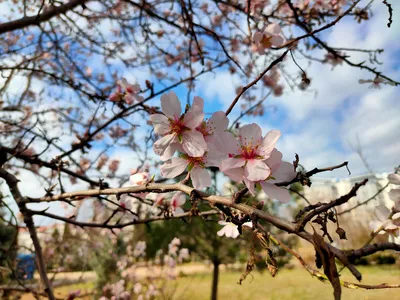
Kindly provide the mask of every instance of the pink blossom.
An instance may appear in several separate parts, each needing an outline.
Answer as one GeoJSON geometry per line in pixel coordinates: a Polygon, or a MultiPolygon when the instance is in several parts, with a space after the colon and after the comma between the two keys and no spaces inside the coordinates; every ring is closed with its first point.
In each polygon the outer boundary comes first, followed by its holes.
{"type": "Polygon", "coordinates": [[[262,11],[266,6],[270,4],[270,0],[247,0],[245,2],[245,6],[244,8],[245,12],[248,12],[249,4],[250,6],[250,12],[253,13],[258,12],[262,12],[262,11]],[[250,1],[250,3],[248,2],[250,1]]]}
{"type": "Polygon", "coordinates": [[[251,194],[255,195],[255,187],[258,186],[266,193],[269,198],[278,200],[284,203],[290,202],[291,198],[289,191],[284,187],[279,187],[275,185],[275,183],[282,182],[289,182],[296,177],[297,173],[295,172],[292,164],[287,162],[282,161],[282,153],[275,149],[272,152],[270,157],[263,162],[270,168],[270,175],[267,180],[253,181],[249,180],[244,176],[245,172],[244,168],[236,168],[223,172],[228,176],[234,181],[243,181],[251,194]]]}
{"type": "Polygon", "coordinates": [[[165,199],[167,194],[165,193],[149,193],[146,195],[146,199],[152,200],[154,203],[153,208],[157,206],[162,204],[165,199]]]}
{"type": "MultiPolygon", "coordinates": [[[[238,226],[231,222],[221,221],[219,221],[218,224],[225,226],[220,230],[217,233],[218,236],[225,236],[231,238],[237,238],[239,235],[238,226]]],[[[252,224],[251,222],[247,222],[242,225],[242,226],[246,226],[252,228],[252,224]]]]}
{"type": "Polygon", "coordinates": [[[143,101],[143,97],[139,96],[138,93],[140,93],[141,89],[139,85],[140,84],[128,84],[127,80],[124,78],[122,78],[122,79],[119,84],[120,84],[122,88],[125,92],[126,93],[124,98],[126,103],[128,104],[132,104],[136,99],[139,102],[143,101]]]}
{"type": "Polygon", "coordinates": [[[178,191],[180,192],[175,193],[171,199],[170,204],[170,205],[172,212],[173,215],[180,214],[184,213],[184,211],[181,207],[185,204],[186,200],[186,195],[182,192],[178,191]]]}
{"type": "Polygon", "coordinates": [[[183,154],[179,157],[174,157],[164,163],[160,168],[162,176],[166,178],[174,178],[178,176],[184,172],[187,167],[193,184],[194,189],[201,189],[205,187],[211,186],[211,177],[209,173],[204,167],[211,166],[218,166],[219,163],[222,156],[219,152],[211,150],[200,157],[192,157],[186,154],[183,154]]]}
{"type": "Polygon", "coordinates": [[[225,134],[220,137],[229,155],[229,158],[224,159],[221,164],[220,169],[229,176],[233,176],[237,178],[242,175],[240,168],[244,166],[244,179],[251,181],[259,181],[267,179],[270,175],[271,171],[267,164],[263,161],[270,157],[275,145],[281,134],[278,130],[270,130],[263,139],[261,129],[258,125],[253,123],[242,127],[239,131],[239,140],[235,139],[232,134],[225,134]]]}
{"type": "MultiPolygon", "coordinates": [[[[396,189],[391,189],[389,192],[389,197],[393,202],[394,200],[394,205],[393,209],[396,211],[400,211],[400,188],[394,188],[396,189]]],[[[396,185],[400,185],[400,175],[394,173],[388,175],[388,179],[390,183],[396,185]]]]}
{"type": "Polygon", "coordinates": [[[119,201],[119,205],[125,210],[125,209],[130,210],[132,209],[132,202],[130,198],[125,194],[123,195],[122,195],[119,201]]]}
{"type": "Polygon", "coordinates": [[[391,184],[400,185],[400,175],[398,174],[393,173],[388,175],[388,179],[391,184]]]}
{"type": "Polygon", "coordinates": [[[143,101],[143,97],[139,96],[138,94],[141,90],[139,85],[137,84],[131,85],[133,84],[129,84],[125,78],[122,78],[121,80],[117,82],[117,84],[115,92],[110,95],[109,99],[113,102],[119,102],[123,101],[129,105],[133,103],[135,99],[139,102],[143,101]]]}
{"type": "Polygon", "coordinates": [[[146,246],[146,242],[144,241],[138,241],[133,252],[133,256],[137,257],[144,256],[145,254],[146,246]]]}
{"type": "MultiPolygon", "coordinates": [[[[220,149],[221,147],[219,142],[218,144],[219,135],[227,130],[228,124],[229,124],[229,120],[226,115],[224,111],[216,111],[209,119],[202,121],[200,125],[196,127],[196,130],[202,134],[207,144],[208,149],[212,149],[224,152],[224,148],[220,149]]],[[[199,97],[194,97],[192,108],[197,113],[203,113],[204,107],[204,100],[199,97]]]]}
{"type": "Polygon", "coordinates": [[[151,178],[148,172],[140,172],[142,173],[137,173],[130,176],[130,182],[135,186],[145,185],[149,182],[151,178]]]}
{"type": "Polygon", "coordinates": [[[176,254],[180,245],[181,245],[181,241],[180,239],[175,237],[169,244],[168,247],[168,254],[174,256],[176,256],[176,254]]]}
{"type": "Polygon", "coordinates": [[[338,56],[342,56],[343,54],[337,51],[336,54],[334,54],[330,52],[325,55],[324,63],[325,62],[331,64],[333,68],[338,65],[341,65],[343,62],[342,58],[338,56]]]}
{"type": "Polygon", "coordinates": [[[281,29],[279,25],[277,24],[270,24],[262,31],[256,32],[253,37],[254,45],[254,50],[260,54],[260,55],[265,54],[265,50],[271,48],[272,46],[279,47],[283,45],[285,41],[281,34],[281,29]]]}
{"type": "Polygon", "coordinates": [[[385,206],[381,205],[375,208],[375,215],[377,220],[370,221],[369,225],[373,232],[380,234],[384,234],[385,232],[389,234],[389,239],[394,242],[399,239],[400,235],[400,213],[395,213],[390,219],[389,216],[391,213],[389,209],[385,206]]]}
{"type": "Polygon", "coordinates": [[[179,250],[178,261],[178,262],[182,263],[181,262],[190,258],[189,251],[187,248],[183,248],[179,250]]]}
{"type": "Polygon", "coordinates": [[[134,285],[134,292],[135,294],[139,294],[140,293],[142,289],[142,285],[138,282],[134,285]]]}
{"type": "Polygon", "coordinates": [[[171,91],[170,93],[164,94],[161,98],[161,106],[164,114],[154,114],[149,117],[154,127],[155,134],[162,136],[162,137],[154,143],[153,148],[154,152],[161,157],[162,160],[166,160],[172,157],[176,150],[182,148],[184,152],[193,157],[199,157],[203,155],[207,148],[206,143],[202,134],[195,130],[202,122],[204,118],[204,113],[200,112],[196,107],[192,107],[187,113],[181,115],[181,104],[175,93],[171,91]]]}
{"type": "Polygon", "coordinates": [[[112,174],[115,174],[119,167],[120,161],[118,159],[114,159],[112,160],[111,160],[108,166],[109,170],[112,174]]]}
{"type": "Polygon", "coordinates": [[[261,181],[260,184],[263,191],[272,199],[276,199],[284,203],[290,202],[291,198],[288,190],[284,187],[278,187],[273,183],[284,182],[288,182],[295,178],[297,174],[294,170],[294,168],[292,164],[288,162],[282,161],[282,153],[275,149],[272,153],[270,158],[265,161],[271,169],[271,179],[265,181],[261,181]]]}

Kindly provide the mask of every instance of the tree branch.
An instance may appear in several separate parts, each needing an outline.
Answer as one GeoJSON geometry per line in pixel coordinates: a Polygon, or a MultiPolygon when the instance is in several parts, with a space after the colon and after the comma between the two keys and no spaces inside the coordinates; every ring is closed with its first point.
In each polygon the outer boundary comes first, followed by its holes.
{"type": "Polygon", "coordinates": [[[54,6],[54,5],[47,9],[42,13],[35,16],[28,16],[12,21],[5,23],[0,24],[0,34],[2,34],[20,29],[33,25],[39,25],[39,24],[49,20],[57,15],[64,14],[80,5],[84,5],[89,0],[72,0],[68,2],[59,6],[54,6]]]}

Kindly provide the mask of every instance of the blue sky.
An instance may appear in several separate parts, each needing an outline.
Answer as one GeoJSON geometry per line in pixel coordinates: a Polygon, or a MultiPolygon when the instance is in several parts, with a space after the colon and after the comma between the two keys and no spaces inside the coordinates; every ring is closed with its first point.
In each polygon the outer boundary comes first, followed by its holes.
{"type": "MultiPolygon", "coordinates": [[[[313,62],[310,66],[305,59],[296,58],[297,62],[304,68],[312,81],[310,90],[315,90],[316,94],[297,90],[293,92],[287,87],[283,96],[266,100],[265,104],[277,106],[277,111],[268,110],[265,116],[259,118],[243,119],[247,122],[256,122],[263,126],[264,132],[273,128],[281,129],[283,135],[277,146],[284,153],[284,157],[291,162],[295,152],[299,154],[301,161],[308,169],[333,165],[347,160],[353,175],[366,173],[367,169],[354,149],[359,144],[364,156],[374,172],[389,172],[400,163],[400,87],[384,86],[380,89],[371,89],[368,84],[359,84],[358,79],[374,79],[374,74],[344,65],[334,67],[313,62]]],[[[332,46],[339,47],[373,49],[384,48],[385,52],[378,56],[378,60],[384,64],[375,66],[385,74],[399,81],[400,53],[400,18],[400,1],[393,1],[393,23],[390,29],[386,26],[388,17],[387,8],[376,0],[373,5],[374,14],[369,21],[358,24],[350,17],[346,17],[337,25],[321,36],[332,46]]],[[[206,111],[225,110],[234,97],[235,93],[226,70],[219,70],[214,77],[201,77],[198,93],[206,99],[206,111]]],[[[348,52],[353,62],[360,62],[368,59],[368,55],[355,52],[348,52]]],[[[335,172],[318,175],[322,177],[344,177],[349,176],[344,169],[335,172]]],[[[296,66],[288,59],[287,68],[296,73],[296,66]]],[[[231,121],[239,112],[238,106],[231,115],[231,121]]]]}
{"type": "MultiPolygon", "coordinates": [[[[384,86],[380,89],[371,89],[368,84],[359,84],[358,79],[374,79],[371,73],[343,65],[334,67],[313,62],[310,66],[304,58],[296,57],[297,61],[306,71],[312,82],[310,88],[314,92],[286,89],[282,97],[270,97],[264,104],[276,106],[277,110],[266,110],[266,114],[260,118],[244,118],[243,123],[256,122],[263,128],[264,133],[273,128],[281,130],[283,135],[276,147],[284,154],[284,159],[292,161],[295,153],[300,154],[300,162],[308,169],[333,165],[348,161],[353,176],[368,172],[354,148],[359,143],[366,160],[374,172],[391,172],[395,166],[400,164],[400,87],[384,86]]],[[[373,4],[374,15],[371,20],[357,24],[352,17],[346,17],[337,26],[320,36],[332,46],[371,49],[383,48],[386,50],[377,58],[384,64],[376,66],[385,74],[400,81],[400,1],[392,1],[393,10],[393,25],[387,29],[388,12],[386,7],[376,0],[373,4]]],[[[219,110],[226,110],[235,96],[235,84],[244,85],[248,83],[230,76],[228,70],[221,68],[210,74],[200,77],[193,95],[199,95],[205,99],[205,111],[210,113],[219,110]]],[[[33,176],[25,172],[21,174],[21,191],[32,196],[42,196],[45,190],[39,189],[33,176]]],[[[128,173],[136,164],[131,152],[115,150],[111,155],[124,160],[120,172],[128,173]]],[[[132,74],[132,70],[126,70],[126,78],[135,78],[142,86],[149,75],[145,72],[132,74]]],[[[347,177],[348,173],[345,169],[319,175],[321,177],[347,177]]],[[[174,90],[182,101],[182,108],[186,102],[187,89],[184,85],[174,90]]],[[[368,59],[368,55],[352,52],[350,59],[356,63],[368,59]]],[[[286,62],[289,72],[298,73],[297,68],[289,58],[286,62]]],[[[229,116],[233,121],[240,112],[240,103],[229,116]]],[[[62,144],[70,145],[71,137],[63,136],[62,144]]],[[[151,105],[159,105],[159,97],[151,101],[151,105]]],[[[82,189],[82,185],[68,187],[72,190],[82,189]]],[[[59,208],[53,206],[52,211],[57,212],[59,208]]],[[[97,67],[93,57],[93,69],[97,67]]]]}

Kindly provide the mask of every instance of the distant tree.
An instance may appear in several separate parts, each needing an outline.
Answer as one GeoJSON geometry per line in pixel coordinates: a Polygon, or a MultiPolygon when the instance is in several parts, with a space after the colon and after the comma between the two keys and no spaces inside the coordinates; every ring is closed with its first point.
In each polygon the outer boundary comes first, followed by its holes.
{"type": "Polygon", "coordinates": [[[17,241],[18,231],[16,226],[12,219],[12,215],[7,214],[7,210],[5,204],[5,200],[3,195],[0,191],[0,284],[3,284],[9,279],[14,267],[17,250],[17,241]]]}

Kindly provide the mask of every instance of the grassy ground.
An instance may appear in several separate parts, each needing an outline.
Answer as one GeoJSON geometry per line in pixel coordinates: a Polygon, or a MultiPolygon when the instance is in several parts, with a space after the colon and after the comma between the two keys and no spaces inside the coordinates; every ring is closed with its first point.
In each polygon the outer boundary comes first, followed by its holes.
{"type": "MultiPolygon", "coordinates": [[[[237,284],[240,274],[236,272],[225,272],[221,274],[219,286],[218,298],[222,300],[228,299],[229,300],[264,300],[268,299],[273,300],[293,300],[291,299],[300,300],[316,299],[321,300],[333,298],[331,286],[311,277],[304,269],[295,269],[291,270],[283,270],[274,279],[267,273],[261,274],[257,272],[253,273],[253,279],[250,275],[241,285],[237,284]]],[[[192,275],[192,276],[179,279],[176,283],[177,287],[176,295],[175,299],[185,299],[198,300],[209,299],[211,287],[211,275],[192,275]]],[[[395,284],[400,284],[400,267],[383,267],[363,267],[359,268],[364,276],[363,283],[368,284],[390,283],[395,284]]],[[[343,288],[343,300],[359,300],[386,299],[395,300],[400,299],[400,289],[375,290],[371,291],[358,289],[352,290],[343,288]]],[[[348,272],[344,272],[342,280],[354,281],[351,277],[348,272]]]]}
{"type": "MultiPolygon", "coordinates": [[[[236,284],[242,273],[225,271],[221,272],[220,277],[218,298],[221,300],[286,300],[319,300],[332,299],[332,289],[329,284],[323,283],[312,277],[303,269],[298,268],[291,270],[281,270],[276,277],[272,278],[267,272],[261,273],[255,271],[240,285],[236,284]]],[[[195,275],[188,275],[171,282],[171,288],[177,288],[173,300],[200,300],[209,299],[211,288],[211,274],[195,275]]],[[[358,267],[364,277],[363,283],[368,284],[378,284],[383,283],[396,284],[400,284],[400,267],[392,266],[376,266],[372,267],[358,267]]],[[[343,288],[343,300],[374,300],[381,299],[400,300],[400,289],[390,289],[369,291],[360,289],[352,290],[343,288]]],[[[65,297],[69,292],[81,289],[83,294],[89,292],[93,285],[91,282],[82,284],[65,286],[56,288],[55,291],[58,297],[65,297]]],[[[355,282],[349,272],[343,272],[342,280],[346,280],[355,282]]],[[[23,300],[34,299],[32,296],[24,295],[23,300]]]]}

